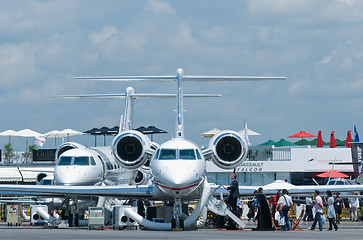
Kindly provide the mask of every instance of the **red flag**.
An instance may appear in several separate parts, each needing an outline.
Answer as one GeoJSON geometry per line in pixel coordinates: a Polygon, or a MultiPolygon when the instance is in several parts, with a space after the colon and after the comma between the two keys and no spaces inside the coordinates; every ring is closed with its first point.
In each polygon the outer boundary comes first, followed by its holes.
{"type": "Polygon", "coordinates": [[[333,148],[337,147],[334,134],[334,131],[331,132],[330,141],[330,147],[333,148]]]}
{"type": "Polygon", "coordinates": [[[322,138],[321,130],[319,130],[318,133],[317,141],[317,145],[315,146],[319,147],[323,147],[324,145],[322,138]]]}
{"type": "Polygon", "coordinates": [[[350,129],[347,133],[347,138],[346,139],[345,146],[350,148],[351,146],[352,138],[351,134],[351,130],[350,129]]]}

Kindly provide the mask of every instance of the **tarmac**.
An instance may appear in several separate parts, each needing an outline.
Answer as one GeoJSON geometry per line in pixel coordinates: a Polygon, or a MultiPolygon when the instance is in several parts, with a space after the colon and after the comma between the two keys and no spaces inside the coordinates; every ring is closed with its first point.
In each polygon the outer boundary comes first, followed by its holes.
{"type": "Polygon", "coordinates": [[[256,223],[252,222],[248,222],[245,230],[226,230],[211,228],[207,228],[195,230],[175,231],[161,231],[139,230],[113,230],[112,226],[103,230],[88,230],[88,227],[84,227],[63,229],[27,225],[8,227],[6,223],[0,223],[0,239],[44,239],[48,240],[93,239],[105,239],[109,240],[116,239],[155,239],[159,240],[164,239],[252,239],[256,240],[275,239],[292,239],[296,240],[317,239],[327,239],[331,240],[338,239],[360,239],[363,235],[363,222],[358,222],[342,221],[339,225],[338,231],[327,231],[328,227],[327,222],[324,226],[324,231],[316,231],[307,230],[311,227],[312,222],[300,222],[300,227],[304,230],[284,231],[251,231],[256,227],[256,223]]]}

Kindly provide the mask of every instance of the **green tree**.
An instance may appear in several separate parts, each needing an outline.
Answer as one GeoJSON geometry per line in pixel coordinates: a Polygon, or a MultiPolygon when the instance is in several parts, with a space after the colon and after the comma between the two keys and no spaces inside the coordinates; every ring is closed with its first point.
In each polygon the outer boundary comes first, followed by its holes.
{"type": "Polygon", "coordinates": [[[11,147],[11,143],[9,143],[4,146],[5,148],[5,159],[10,159],[13,154],[13,148],[11,147]]]}

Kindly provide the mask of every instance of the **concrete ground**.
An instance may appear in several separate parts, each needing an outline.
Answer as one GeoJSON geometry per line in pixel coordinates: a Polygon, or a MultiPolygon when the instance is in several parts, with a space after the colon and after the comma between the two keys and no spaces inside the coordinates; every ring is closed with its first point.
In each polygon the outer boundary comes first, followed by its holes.
{"type": "Polygon", "coordinates": [[[325,224],[323,232],[307,230],[313,222],[301,222],[300,225],[304,231],[290,231],[286,232],[278,231],[251,231],[257,225],[252,222],[248,223],[245,230],[240,230],[232,231],[212,229],[187,230],[182,232],[162,231],[136,230],[112,230],[112,227],[104,230],[90,230],[86,227],[63,229],[58,229],[27,225],[15,227],[8,227],[7,224],[0,224],[0,239],[37,239],[42,240],[85,239],[89,240],[94,239],[105,239],[109,240],[116,239],[167,239],[249,239],[259,240],[272,239],[292,239],[296,240],[317,239],[327,239],[331,240],[338,239],[360,239],[363,235],[363,222],[356,222],[352,223],[344,220],[339,226],[339,231],[327,231],[329,224],[325,224]]]}

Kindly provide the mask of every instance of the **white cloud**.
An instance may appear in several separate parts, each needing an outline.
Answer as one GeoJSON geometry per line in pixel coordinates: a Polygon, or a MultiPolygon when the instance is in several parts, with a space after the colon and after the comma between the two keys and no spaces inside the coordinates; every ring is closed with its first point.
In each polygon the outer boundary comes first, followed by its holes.
{"type": "Polygon", "coordinates": [[[174,13],[174,11],[168,2],[163,1],[159,0],[148,0],[146,8],[150,11],[151,11],[157,14],[162,13],[166,13],[170,14],[174,13]]]}

